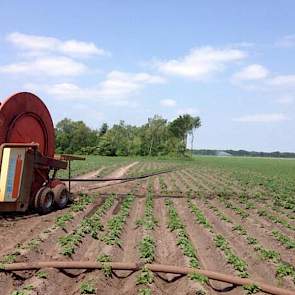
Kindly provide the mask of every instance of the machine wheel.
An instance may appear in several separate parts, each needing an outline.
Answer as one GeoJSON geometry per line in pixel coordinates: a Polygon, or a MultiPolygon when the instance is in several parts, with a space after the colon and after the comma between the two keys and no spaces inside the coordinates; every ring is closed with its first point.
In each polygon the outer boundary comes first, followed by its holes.
{"type": "Polygon", "coordinates": [[[54,194],[52,190],[48,187],[44,187],[40,189],[36,195],[35,200],[35,208],[40,214],[44,214],[48,213],[52,210],[54,201],[54,194]]]}
{"type": "Polygon", "coordinates": [[[54,189],[53,187],[54,198],[54,202],[56,207],[60,209],[61,209],[65,208],[69,201],[69,194],[65,185],[63,184],[58,184],[54,189]]]}

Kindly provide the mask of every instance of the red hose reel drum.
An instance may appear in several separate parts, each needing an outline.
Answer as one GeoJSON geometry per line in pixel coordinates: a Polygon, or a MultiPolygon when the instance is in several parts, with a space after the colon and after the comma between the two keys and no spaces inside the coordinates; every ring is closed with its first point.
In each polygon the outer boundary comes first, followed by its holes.
{"type": "Polygon", "coordinates": [[[45,156],[52,157],[54,156],[55,148],[55,138],[54,127],[50,113],[44,103],[34,94],[26,92],[21,92],[8,97],[0,106],[0,145],[3,143],[38,143],[40,152],[45,156]]]}

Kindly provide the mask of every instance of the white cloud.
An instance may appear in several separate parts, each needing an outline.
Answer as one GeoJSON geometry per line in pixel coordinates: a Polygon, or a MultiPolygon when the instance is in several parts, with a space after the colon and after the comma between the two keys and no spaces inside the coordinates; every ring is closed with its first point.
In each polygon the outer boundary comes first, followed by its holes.
{"type": "Polygon", "coordinates": [[[295,87],[295,75],[280,75],[268,80],[268,84],[272,86],[283,87],[295,87]]]}
{"type": "Polygon", "coordinates": [[[286,95],[284,95],[277,99],[277,102],[281,104],[288,105],[293,103],[294,101],[294,96],[286,95]]]}
{"type": "Polygon", "coordinates": [[[277,41],[275,45],[279,47],[283,47],[286,48],[291,47],[295,47],[295,35],[287,35],[285,36],[281,39],[278,41],[277,41]]]}
{"type": "Polygon", "coordinates": [[[233,74],[233,79],[238,80],[258,80],[263,79],[267,77],[269,73],[268,68],[267,70],[264,66],[257,64],[253,64],[244,68],[239,72],[237,72],[234,76],[233,74]]]}
{"type": "Polygon", "coordinates": [[[17,32],[8,34],[6,40],[11,43],[20,49],[31,52],[36,53],[45,52],[49,53],[62,54],[73,56],[77,56],[84,57],[95,55],[108,55],[109,53],[103,49],[97,47],[94,43],[90,42],[86,42],[74,40],[69,40],[63,41],[59,39],[51,37],[40,36],[34,35],[24,34],[17,32]]]}
{"type": "Polygon", "coordinates": [[[160,100],[160,105],[164,107],[172,107],[176,106],[176,101],[171,99],[162,99],[164,100],[160,100]]]}
{"type": "Polygon", "coordinates": [[[159,71],[165,74],[170,75],[180,76],[197,80],[201,80],[208,77],[212,74],[223,70],[226,65],[232,62],[238,61],[246,58],[247,54],[243,51],[236,49],[217,49],[210,47],[199,47],[191,50],[189,54],[185,56],[178,59],[174,59],[166,61],[162,61],[155,63],[159,71]]]}
{"type": "Polygon", "coordinates": [[[250,123],[274,123],[289,120],[289,119],[285,114],[279,113],[272,113],[270,114],[258,114],[243,116],[238,118],[234,118],[233,121],[239,122],[250,123]]]}
{"type": "Polygon", "coordinates": [[[117,71],[112,71],[107,75],[106,79],[97,85],[90,87],[81,87],[72,83],[61,83],[49,85],[43,84],[26,84],[25,88],[39,92],[40,91],[44,92],[57,98],[63,100],[63,99],[70,100],[82,99],[87,100],[96,100],[115,105],[125,105],[129,104],[129,98],[133,95],[137,93],[148,84],[158,84],[166,82],[163,78],[145,73],[129,73],[117,71]]]}
{"type": "Polygon", "coordinates": [[[76,76],[86,72],[87,68],[84,64],[73,60],[67,57],[41,57],[35,59],[31,61],[27,61],[0,66],[0,73],[9,74],[17,74],[37,76],[37,75],[54,76],[76,76]]]}
{"type": "Polygon", "coordinates": [[[158,76],[151,75],[146,73],[135,73],[137,74],[123,72],[119,71],[111,71],[107,76],[106,80],[101,83],[99,88],[101,95],[109,97],[120,97],[129,95],[132,93],[136,92],[142,88],[147,84],[161,84],[166,82],[162,77],[158,76]]]}

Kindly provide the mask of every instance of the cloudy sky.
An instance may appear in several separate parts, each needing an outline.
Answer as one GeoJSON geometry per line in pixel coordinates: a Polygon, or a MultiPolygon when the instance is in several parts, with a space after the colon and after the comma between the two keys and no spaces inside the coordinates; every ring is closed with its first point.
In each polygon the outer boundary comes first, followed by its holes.
{"type": "Polygon", "coordinates": [[[56,0],[44,1],[30,0],[22,1],[0,1],[0,101],[12,93],[25,90],[33,92],[40,96],[49,107],[55,122],[65,117],[85,121],[89,126],[97,128],[104,122],[111,124],[123,120],[132,124],[141,124],[156,113],[170,120],[183,113],[201,116],[203,127],[198,131],[197,148],[242,149],[265,151],[295,151],[295,2],[291,0],[274,1],[262,0],[238,1],[234,0],[178,1],[135,0],[131,1],[90,1],[56,0]]]}

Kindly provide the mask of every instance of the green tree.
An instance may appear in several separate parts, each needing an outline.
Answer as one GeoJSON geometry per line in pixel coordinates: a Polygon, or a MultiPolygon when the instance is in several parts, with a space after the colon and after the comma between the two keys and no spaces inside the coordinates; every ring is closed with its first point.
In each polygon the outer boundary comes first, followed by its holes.
{"type": "Polygon", "coordinates": [[[169,127],[170,131],[175,137],[180,138],[182,139],[183,143],[186,147],[188,135],[191,135],[192,139],[191,144],[191,149],[193,146],[194,138],[194,134],[195,130],[201,126],[201,121],[199,117],[194,117],[188,114],[183,114],[185,115],[180,115],[180,116],[170,123],[169,127]]]}
{"type": "Polygon", "coordinates": [[[109,128],[107,123],[103,123],[100,129],[99,130],[99,134],[98,132],[100,138],[102,136],[108,131],[109,128]]]}
{"type": "Polygon", "coordinates": [[[69,119],[65,118],[56,125],[56,148],[58,153],[77,153],[81,152],[83,148],[94,146],[97,144],[97,132],[93,130],[86,126],[84,122],[80,121],[73,121],[69,119]]]}

